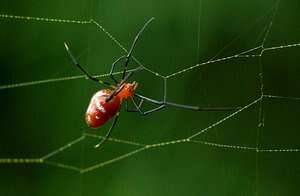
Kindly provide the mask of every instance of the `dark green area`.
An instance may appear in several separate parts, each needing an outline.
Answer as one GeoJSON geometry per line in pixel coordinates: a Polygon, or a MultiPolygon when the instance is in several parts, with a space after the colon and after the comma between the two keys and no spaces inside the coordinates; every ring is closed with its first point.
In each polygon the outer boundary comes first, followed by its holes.
{"type": "MultiPolygon", "coordinates": [[[[82,20],[94,19],[128,49],[135,34],[150,17],[155,17],[155,21],[145,30],[133,54],[147,67],[163,75],[167,75],[209,60],[213,57],[217,59],[234,55],[260,45],[272,20],[273,24],[265,43],[265,48],[300,43],[300,3],[296,1],[281,1],[278,6],[274,0],[234,1],[200,0],[180,1],[176,0],[128,1],[91,0],[87,1],[56,0],[48,1],[31,0],[14,2],[2,0],[0,4],[0,14],[6,14],[37,17],[82,20]]],[[[204,195],[209,196],[222,195],[300,196],[299,184],[300,178],[300,152],[260,152],[217,147],[189,142],[150,149],[84,174],[44,164],[0,164],[0,196],[22,195],[26,196],[51,195],[75,196],[114,195],[173,195],[204,195]]],[[[79,137],[85,132],[104,135],[110,125],[95,130],[87,129],[84,120],[84,113],[91,97],[101,86],[84,79],[78,79],[0,90],[1,105],[0,158],[39,158],[79,137]]],[[[71,64],[62,43],[67,41],[83,66],[94,74],[108,73],[112,62],[125,52],[102,31],[93,24],[75,24],[0,18],[0,86],[10,84],[78,75],[82,74],[71,64]]],[[[245,106],[260,97],[260,73],[262,73],[264,94],[288,97],[300,97],[300,46],[266,51],[261,58],[235,58],[205,65],[177,75],[167,80],[169,101],[206,107],[221,106],[245,106]]],[[[194,139],[201,141],[237,146],[259,147],[259,149],[300,149],[299,132],[300,100],[265,98],[256,104],[194,139]],[[260,119],[264,119],[264,127],[258,128],[260,119]]],[[[151,144],[186,138],[227,116],[231,112],[198,112],[169,108],[145,117],[132,113],[127,113],[122,108],[119,122],[112,137],[147,144],[151,144]]],[[[131,145],[108,142],[100,150],[95,150],[96,139],[87,138],[48,160],[84,168],[119,156],[138,148],[131,145]]],[[[153,98],[162,99],[163,79],[142,70],[133,77],[140,85],[138,91],[153,98]]],[[[252,55],[261,53],[257,50],[247,54],[252,55]]],[[[137,67],[133,62],[130,67],[137,67]]]]}

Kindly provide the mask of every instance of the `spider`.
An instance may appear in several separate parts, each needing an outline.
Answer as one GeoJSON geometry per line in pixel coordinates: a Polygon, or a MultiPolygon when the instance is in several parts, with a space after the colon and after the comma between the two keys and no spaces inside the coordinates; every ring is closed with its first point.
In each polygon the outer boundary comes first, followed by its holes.
{"type": "Polygon", "coordinates": [[[79,68],[87,77],[89,79],[98,83],[105,85],[109,87],[108,89],[103,89],[95,93],[91,99],[85,115],[85,119],[88,126],[92,128],[96,128],[100,127],[108,121],[109,119],[114,118],[113,122],[105,136],[100,141],[95,147],[96,148],[100,147],[110,136],[117,122],[119,115],[120,108],[123,101],[126,100],[126,112],[138,112],[142,115],[147,115],[160,110],[169,106],[198,111],[220,111],[233,110],[238,109],[233,107],[223,108],[200,108],[202,107],[174,103],[166,101],[166,82],[164,88],[164,96],[163,100],[157,100],[144,96],[135,92],[138,86],[138,83],[134,81],[130,83],[131,82],[127,82],[134,72],[143,68],[141,67],[130,72],[126,69],[128,69],[128,65],[132,56],[133,51],[140,36],[150,22],[154,20],[154,18],[150,18],[139,31],[136,35],[133,41],[130,49],[127,54],[120,57],[113,62],[110,71],[109,75],[112,80],[115,84],[111,84],[110,82],[100,80],[90,74],[79,64],[70,50],[68,44],[64,43],[65,48],[73,64],[79,68]],[[116,64],[122,60],[125,60],[124,67],[122,73],[122,80],[118,81],[113,75],[116,64]],[[142,108],[142,106],[145,101],[153,104],[157,106],[152,109],[145,111],[142,108]],[[131,100],[135,109],[129,109],[127,100],[131,100]],[[139,99],[137,103],[134,98],[139,99]]]}

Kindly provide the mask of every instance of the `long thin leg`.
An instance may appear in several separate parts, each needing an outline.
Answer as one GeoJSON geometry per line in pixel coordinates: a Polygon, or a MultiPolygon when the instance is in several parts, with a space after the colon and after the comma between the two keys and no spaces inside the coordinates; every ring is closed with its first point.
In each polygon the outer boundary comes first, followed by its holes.
{"type": "Polygon", "coordinates": [[[135,98],[131,98],[132,101],[134,106],[135,106],[136,109],[134,110],[129,110],[128,108],[128,104],[126,101],[126,111],[129,112],[138,112],[142,115],[147,115],[151,113],[162,109],[166,106],[165,104],[159,105],[159,106],[149,110],[145,111],[141,110],[143,109],[141,108],[143,103],[144,103],[144,99],[141,98],[139,104],[136,103],[134,99],[135,98]]]}
{"type": "Polygon", "coordinates": [[[135,107],[135,109],[130,109],[128,105],[128,101],[126,99],[125,105],[126,111],[129,112],[138,112],[143,113],[141,110],[142,105],[144,102],[144,100],[142,99],[140,99],[139,104],[136,103],[134,99],[135,98],[131,98],[132,101],[135,107]]]}
{"type": "Polygon", "coordinates": [[[153,18],[155,17],[153,17],[149,19],[140,30],[138,33],[135,37],[130,49],[127,55],[126,54],[126,59],[124,68],[122,76],[122,79],[124,79],[126,74],[128,65],[130,60],[130,58],[132,55],[132,53],[140,36],[145,29],[148,24],[155,19],[153,18]]]}
{"type": "Polygon", "coordinates": [[[165,103],[163,101],[159,101],[151,98],[149,98],[140,94],[135,93],[134,97],[135,96],[138,97],[152,103],[157,105],[161,105],[165,103]]]}
{"type": "Polygon", "coordinates": [[[65,42],[64,44],[65,48],[73,64],[78,67],[81,71],[82,72],[86,75],[89,79],[98,83],[104,84],[108,86],[113,87],[113,85],[112,85],[108,82],[100,80],[96,78],[91,75],[84,69],[83,68],[77,61],[75,57],[74,57],[67,44],[65,42]]]}
{"type": "Polygon", "coordinates": [[[166,105],[161,105],[157,107],[147,111],[143,112],[143,115],[147,115],[160,110],[164,109],[166,105]]]}
{"type": "Polygon", "coordinates": [[[194,110],[199,111],[228,111],[241,109],[241,107],[205,107],[193,106],[181,104],[174,103],[172,102],[165,102],[165,105],[170,106],[186,109],[194,110]]]}
{"type": "Polygon", "coordinates": [[[113,63],[110,70],[110,76],[115,83],[119,83],[113,75],[114,70],[117,63],[123,59],[125,59],[124,67],[122,75],[122,81],[125,78],[129,62],[132,55],[133,49],[134,49],[137,42],[141,33],[143,32],[146,27],[154,18],[152,18],[146,22],[142,28],[137,34],[135,37],[130,49],[127,55],[125,57],[125,55],[120,57],[115,61],[113,63]]]}
{"type": "Polygon", "coordinates": [[[127,112],[140,112],[136,109],[130,109],[128,103],[127,99],[125,102],[125,107],[127,112]]]}
{"type": "Polygon", "coordinates": [[[106,140],[107,142],[107,140],[110,136],[112,132],[112,131],[116,124],[119,116],[119,113],[117,113],[111,126],[107,133],[100,142],[96,145],[95,144],[95,148],[99,148],[106,140]]]}
{"type": "MultiPolygon", "coordinates": [[[[174,107],[186,109],[198,111],[228,111],[240,109],[242,107],[203,107],[187,105],[174,103],[172,102],[168,102],[160,101],[150,98],[144,96],[139,94],[135,94],[135,96],[136,96],[147,101],[160,106],[157,107],[161,109],[163,109],[159,107],[162,106],[172,106],[174,107]]],[[[158,109],[155,108],[155,109],[150,110],[143,113],[149,113],[157,111],[158,109]]]]}
{"type": "Polygon", "coordinates": [[[158,111],[165,108],[167,106],[172,106],[174,107],[186,109],[198,111],[221,111],[236,110],[241,108],[239,107],[203,107],[187,105],[170,102],[166,101],[167,99],[167,81],[165,78],[164,83],[164,92],[163,101],[156,100],[136,93],[135,96],[136,97],[141,98],[139,99],[144,100],[159,106],[154,108],[147,111],[143,111],[140,104],[138,106],[132,97],[132,101],[135,107],[136,107],[136,111],[140,112],[140,114],[145,115],[150,114],[154,112],[158,111]]]}
{"type": "Polygon", "coordinates": [[[110,73],[109,74],[112,79],[116,84],[119,83],[117,79],[116,80],[113,74],[116,64],[120,61],[125,58],[128,58],[126,56],[122,56],[120,57],[115,61],[113,63],[111,67],[110,73]]]}

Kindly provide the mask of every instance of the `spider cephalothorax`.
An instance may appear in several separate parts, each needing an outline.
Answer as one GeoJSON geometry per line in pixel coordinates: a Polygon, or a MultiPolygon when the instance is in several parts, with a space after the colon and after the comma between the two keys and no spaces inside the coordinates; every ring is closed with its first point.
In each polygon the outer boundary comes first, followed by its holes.
{"type": "Polygon", "coordinates": [[[122,102],[123,99],[127,99],[134,96],[136,88],[137,88],[138,84],[138,83],[134,81],[135,82],[129,83],[124,83],[120,89],[120,90],[115,96],[119,97],[122,102]]]}

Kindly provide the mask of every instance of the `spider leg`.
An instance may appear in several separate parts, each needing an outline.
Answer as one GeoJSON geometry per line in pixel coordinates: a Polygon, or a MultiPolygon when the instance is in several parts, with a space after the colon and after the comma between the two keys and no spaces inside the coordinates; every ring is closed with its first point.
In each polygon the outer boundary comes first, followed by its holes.
{"type": "Polygon", "coordinates": [[[146,27],[154,18],[152,18],[146,22],[142,28],[137,34],[135,37],[130,49],[127,55],[124,55],[120,57],[115,61],[113,63],[111,67],[110,73],[109,74],[113,81],[117,84],[120,82],[113,76],[113,74],[114,70],[117,63],[124,59],[125,59],[124,68],[122,74],[122,79],[123,81],[125,77],[126,79],[126,74],[128,67],[129,62],[132,55],[134,49],[139,38],[141,33],[143,32],[146,27]]]}
{"type": "Polygon", "coordinates": [[[174,107],[186,109],[198,111],[228,111],[240,109],[242,107],[203,107],[187,105],[164,101],[160,101],[150,98],[144,96],[139,94],[135,94],[135,96],[136,96],[147,101],[160,106],[144,113],[151,112],[149,113],[165,108],[161,106],[172,106],[174,107]]]}
{"type": "Polygon", "coordinates": [[[141,98],[140,99],[139,103],[135,103],[137,102],[133,99],[135,98],[131,98],[132,101],[134,106],[135,106],[135,109],[129,109],[128,106],[128,101],[126,101],[126,111],[129,112],[138,112],[142,115],[147,115],[153,112],[163,109],[165,106],[165,104],[160,104],[159,106],[149,110],[145,111],[142,110],[142,104],[143,104],[145,100],[141,98]]]}
{"type": "Polygon", "coordinates": [[[243,107],[203,107],[187,105],[181,104],[170,102],[165,102],[165,105],[170,106],[176,107],[179,108],[194,110],[199,111],[229,111],[241,109],[243,107]]]}
{"type": "Polygon", "coordinates": [[[160,110],[164,109],[166,105],[164,104],[162,105],[161,105],[152,109],[149,110],[142,113],[142,115],[147,115],[160,110]]]}
{"type": "Polygon", "coordinates": [[[129,62],[132,55],[132,53],[140,36],[145,29],[148,24],[155,19],[153,18],[155,17],[153,17],[149,19],[140,30],[135,37],[130,49],[127,55],[126,54],[126,59],[123,72],[122,77],[122,79],[124,79],[126,74],[129,62]]]}
{"type": "Polygon", "coordinates": [[[126,112],[140,112],[136,109],[130,109],[128,103],[128,101],[125,101],[125,104],[126,112]]]}
{"type": "Polygon", "coordinates": [[[133,109],[129,108],[128,103],[128,102],[127,100],[125,104],[126,112],[133,112],[131,113],[136,112],[141,112],[139,110],[135,108],[136,109],[133,109]]]}
{"type": "Polygon", "coordinates": [[[106,141],[107,141],[107,140],[110,136],[112,132],[112,131],[114,128],[118,120],[119,114],[120,113],[117,113],[112,124],[110,128],[106,134],[98,144],[93,147],[98,148],[106,141]]]}
{"type": "Polygon", "coordinates": [[[98,83],[104,84],[108,86],[113,87],[113,85],[112,85],[108,82],[100,80],[90,74],[79,64],[66,43],[64,43],[65,48],[73,64],[79,68],[81,72],[83,72],[89,79],[98,83]]]}
{"type": "Polygon", "coordinates": [[[110,72],[109,74],[112,80],[117,84],[120,82],[116,79],[115,78],[113,74],[116,64],[122,60],[123,59],[128,57],[124,55],[124,56],[119,57],[118,59],[114,61],[111,67],[110,72]]]}
{"type": "Polygon", "coordinates": [[[141,113],[139,114],[145,115],[158,111],[165,108],[166,106],[170,106],[179,108],[197,111],[228,111],[240,109],[242,107],[202,107],[189,105],[181,104],[170,102],[167,101],[167,81],[165,78],[164,83],[164,90],[163,101],[157,100],[144,96],[140,94],[135,93],[134,97],[136,97],[140,98],[140,99],[151,103],[156,105],[158,106],[154,108],[147,111],[142,111],[141,107],[141,103],[140,105],[136,104],[136,103],[132,97],[132,99],[133,103],[136,108],[137,111],[141,113]]]}
{"type": "Polygon", "coordinates": [[[138,112],[143,113],[141,110],[142,105],[144,101],[143,99],[140,99],[139,103],[137,104],[135,100],[133,99],[135,98],[131,98],[132,101],[135,107],[135,109],[130,109],[128,103],[128,102],[126,99],[125,105],[126,111],[129,112],[138,112]]]}

